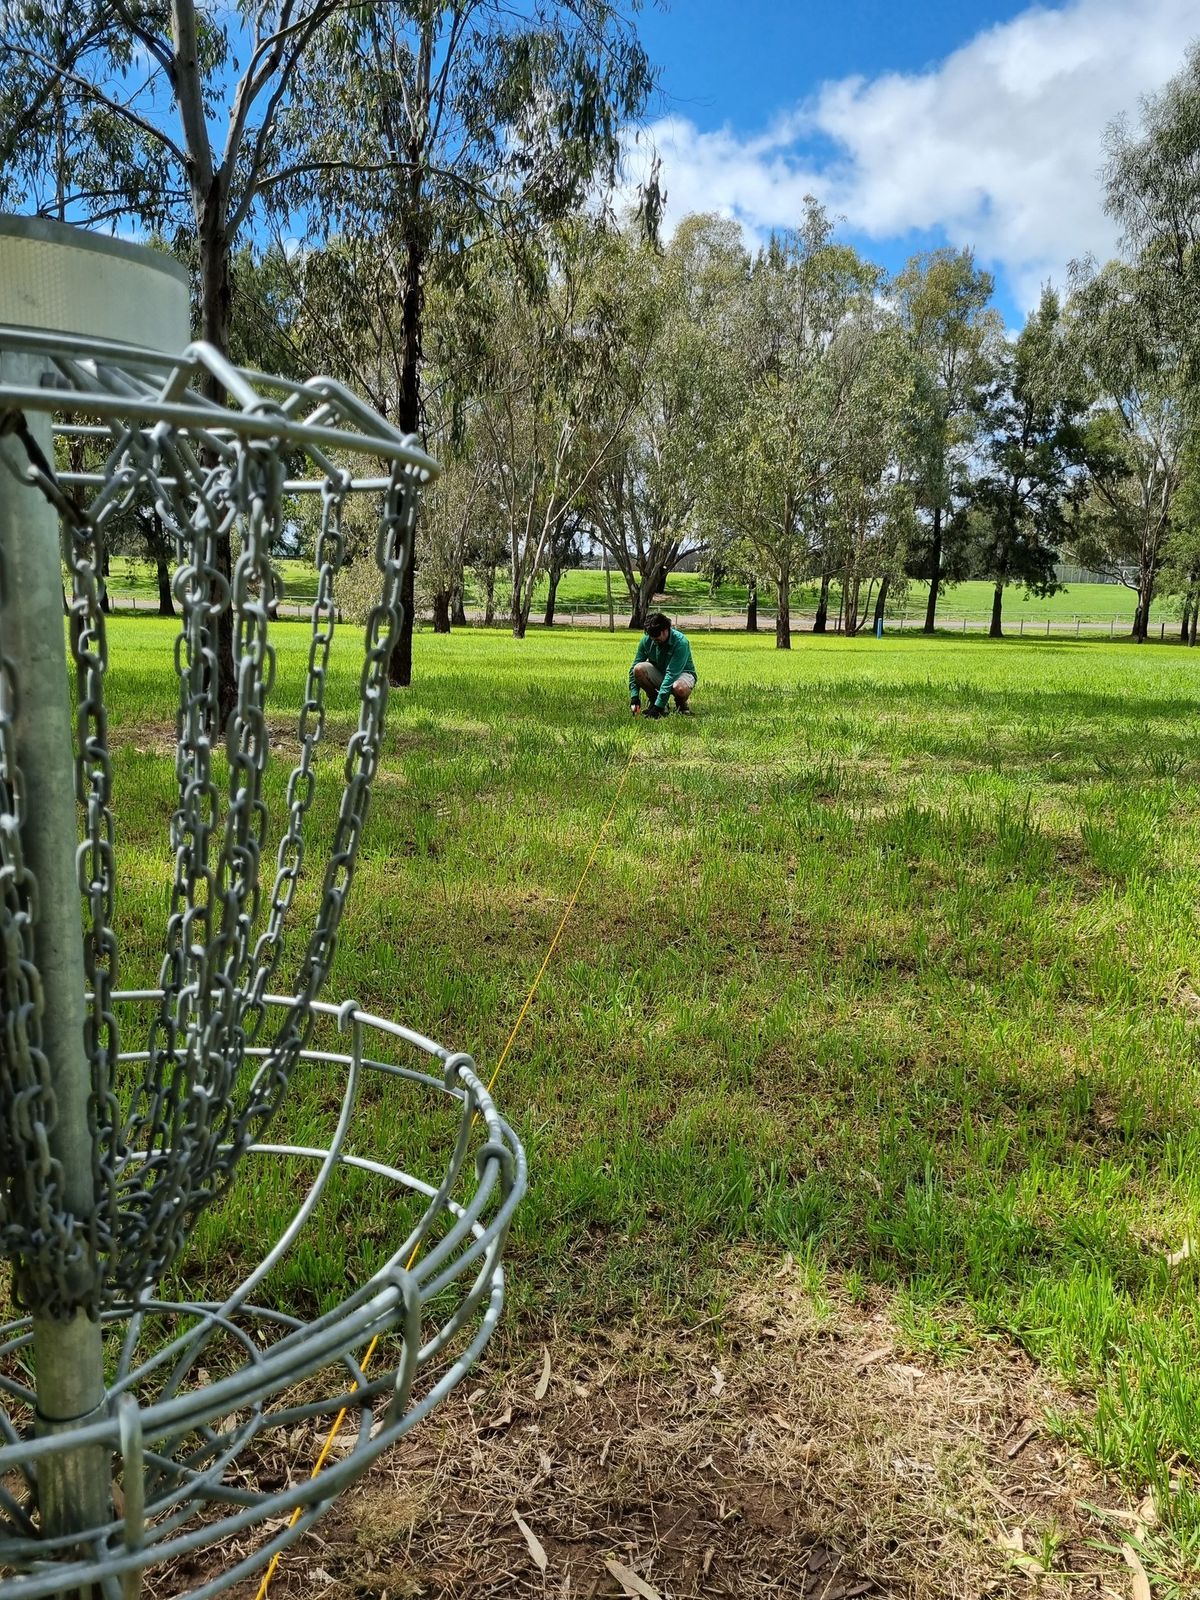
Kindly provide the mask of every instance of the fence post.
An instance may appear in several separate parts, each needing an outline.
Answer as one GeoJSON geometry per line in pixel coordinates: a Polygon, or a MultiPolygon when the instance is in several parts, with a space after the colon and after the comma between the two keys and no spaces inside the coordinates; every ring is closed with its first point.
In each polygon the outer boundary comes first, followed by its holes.
{"type": "Polygon", "coordinates": [[[1078,639],[1080,632],[1080,618],[1076,615],[1075,622],[1075,634],[1078,639]]]}
{"type": "Polygon", "coordinates": [[[1110,619],[1110,639],[1115,636],[1115,616],[1110,619]]]}
{"type": "Polygon", "coordinates": [[[1165,621],[1160,624],[1160,642],[1163,642],[1165,637],[1165,621]]]}
{"type": "Polygon", "coordinates": [[[1023,637],[1024,618],[1022,617],[1019,624],[1019,637],[1023,637]]]}
{"type": "Polygon", "coordinates": [[[962,631],[965,635],[966,629],[966,624],[967,620],[964,614],[962,621],[962,631]]]}

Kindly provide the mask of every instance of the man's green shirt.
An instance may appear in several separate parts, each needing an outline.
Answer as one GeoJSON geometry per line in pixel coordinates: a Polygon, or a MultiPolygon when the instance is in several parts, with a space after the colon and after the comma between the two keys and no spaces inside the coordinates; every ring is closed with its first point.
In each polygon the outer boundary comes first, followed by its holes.
{"type": "Polygon", "coordinates": [[[639,662],[647,661],[663,674],[663,680],[656,697],[656,704],[665,708],[669,699],[671,686],[677,677],[686,672],[696,678],[696,670],[687,637],[672,626],[668,639],[662,643],[657,642],[648,634],[643,635],[630,670],[629,683],[631,698],[639,693],[633,670],[639,662]]]}

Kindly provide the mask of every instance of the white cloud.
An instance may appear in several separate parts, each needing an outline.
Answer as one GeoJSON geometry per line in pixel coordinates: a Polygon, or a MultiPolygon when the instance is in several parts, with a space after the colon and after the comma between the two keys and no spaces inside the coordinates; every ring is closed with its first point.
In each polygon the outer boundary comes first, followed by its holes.
{"type": "Polygon", "coordinates": [[[1115,231],[1103,212],[1101,173],[1104,128],[1122,112],[1136,116],[1139,97],[1158,89],[1182,64],[1186,45],[1200,33],[1200,0],[1074,0],[1056,9],[1035,7],[981,33],[927,72],[850,78],[824,84],[814,97],[753,136],[701,131],[684,118],[664,118],[649,131],[661,155],[669,198],[668,222],[691,211],[712,210],[739,217],[754,236],[798,221],[804,194],[813,193],[856,230],[883,240],[914,228],[940,230],[953,245],[975,245],[981,259],[1002,273],[1017,303],[1031,306],[1046,278],[1061,282],[1070,259],[1091,252],[1103,257],[1115,248],[1115,231]]]}

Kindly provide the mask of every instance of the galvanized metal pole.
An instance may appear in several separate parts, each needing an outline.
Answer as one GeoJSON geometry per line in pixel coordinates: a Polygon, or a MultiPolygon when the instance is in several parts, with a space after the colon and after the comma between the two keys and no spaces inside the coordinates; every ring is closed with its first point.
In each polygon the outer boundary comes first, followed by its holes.
{"type": "MultiPolygon", "coordinates": [[[[0,548],[6,572],[7,603],[0,616],[5,653],[19,665],[18,703],[13,708],[17,757],[24,784],[25,831],[21,846],[37,884],[36,960],[44,994],[43,1045],[50,1068],[57,1111],[48,1135],[51,1154],[63,1167],[65,1208],[79,1218],[89,1217],[95,1204],[89,1109],[91,1082],[84,1038],[86,980],[75,860],[77,835],[71,713],[63,626],[59,518],[36,488],[22,486],[8,469],[7,461],[25,470],[29,460],[19,438],[0,438],[0,548]]],[[[34,1353],[39,1433],[52,1434],[102,1411],[105,1399],[101,1329],[85,1312],[63,1319],[34,1316],[34,1353]]],[[[110,1464],[102,1447],[53,1454],[38,1465],[38,1504],[43,1530],[50,1538],[80,1532],[107,1521],[110,1507],[110,1464]]],[[[37,387],[43,374],[40,357],[0,353],[0,382],[37,387]]],[[[26,425],[48,461],[53,459],[50,418],[30,413],[26,425]]]]}

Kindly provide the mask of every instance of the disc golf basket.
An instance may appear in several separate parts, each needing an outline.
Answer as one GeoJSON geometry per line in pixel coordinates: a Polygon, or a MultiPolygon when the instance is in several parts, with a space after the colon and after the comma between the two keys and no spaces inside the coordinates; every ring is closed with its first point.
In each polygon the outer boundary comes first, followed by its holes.
{"type": "Polygon", "coordinates": [[[158,1593],[209,1596],[242,1578],[303,1532],[345,1486],[438,1403],[471,1367],[495,1326],[503,1300],[502,1246],[525,1181],[524,1154],[467,1057],[347,1001],[319,999],[334,954],[380,758],[390,650],[421,489],[437,468],[407,439],[333,381],[292,382],[236,370],[205,344],[187,345],[187,279],[163,256],[52,224],[0,218],[0,1251],[12,1267],[0,1280],[0,1588],[7,1600],[71,1593],[130,1596],[152,1566],[158,1593]],[[123,786],[163,783],[108,734],[108,710],[128,659],[109,660],[100,580],[105,533],[141,508],[174,544],[174,776],[162,799],[164,917],[157,986],[128,992],[117,987],[123,786]],[[278,703],[270,550],[307,495],[317,497],[316,592],[290,732],[278,703]],[[347,499],[374,497],[379,597],[363,633],[353,706],[327,704],[347,499]],[[318,1292],[304,1274],[331,1242],[339,1277],[318,1292]],[[318,750],[339,715],[349,729],[341,767],[318,750]],[[308,1470],[342,1408],[350,1414],[322,1472],[308,1470]],[[288,1102],[304,1088],[302,1131],[289,1139],[288,1102]],[[261,1248],[252,1241],[274,1205],[281,1219],[261,1248]],[[406,1144],[417,1162],[442,1161],[423,1178],[405,1170],[406,1144]]]}

